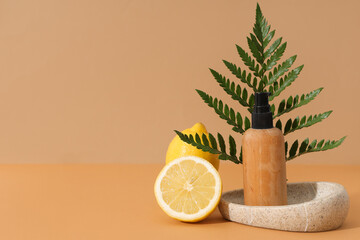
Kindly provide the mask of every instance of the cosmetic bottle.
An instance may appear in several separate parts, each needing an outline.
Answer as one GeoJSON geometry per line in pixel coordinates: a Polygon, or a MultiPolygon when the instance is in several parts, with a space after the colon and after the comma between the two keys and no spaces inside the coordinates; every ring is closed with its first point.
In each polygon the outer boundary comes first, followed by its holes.
{"type": "Polygon", "coordinates": [[[286,168],[284,137],[280,129],[273,127],[273,118],[268,99],[270,93],[265,92],[255,93],[255,103],[252,114],[252,126],[244,134],[242,141],[243,172],[244,194],[244,204],[255,206],[266,206],[287,205],[287,199],[286,168]]]}

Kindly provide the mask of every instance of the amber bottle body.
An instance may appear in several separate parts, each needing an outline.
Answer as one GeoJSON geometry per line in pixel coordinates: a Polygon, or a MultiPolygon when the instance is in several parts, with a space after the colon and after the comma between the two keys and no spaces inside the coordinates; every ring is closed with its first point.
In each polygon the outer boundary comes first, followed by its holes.
{"type": "Polygon", "coordinates": [[[260,129],[249,128],[245,133],[242,140],[243,162],[244,204],[246,205],[261,206],[266,206],[287,205],[287,199],[286,168],[284,137],[282,133],[278,128],[260,129]]]}

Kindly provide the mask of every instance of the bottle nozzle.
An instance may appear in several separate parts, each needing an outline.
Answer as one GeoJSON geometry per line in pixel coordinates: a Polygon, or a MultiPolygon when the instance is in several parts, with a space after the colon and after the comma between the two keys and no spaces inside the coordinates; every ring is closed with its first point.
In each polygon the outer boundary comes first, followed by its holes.
{"type": "Polygon", "coordinates": [[[252,117],[252,128],[256,129],[260,129],[273,128],[272,112],[271,112],[268,98],[272,94],[268,92],[258,92],[256,93],[255,94],[255,104],[253,108],[252,117]]]}
{"type": "Polygon", "coordinates": [[[270,93],[268,92],[262,92],[260,93],[255,93],[255,106],[264,106],[268,105],[268,98],[270,95],[270,93]]]}

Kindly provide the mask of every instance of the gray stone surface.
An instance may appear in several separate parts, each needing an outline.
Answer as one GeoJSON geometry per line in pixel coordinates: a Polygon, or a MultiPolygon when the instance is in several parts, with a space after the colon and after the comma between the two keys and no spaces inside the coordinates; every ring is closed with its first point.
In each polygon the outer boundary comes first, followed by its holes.
{"type": "Polygon", "coordinates": [[[349,207],[349,197],[344,187],[340,184],[328,182],[303,182],[299,183],[287,183],[288,205],[282,206],[248,206],[244,205],[243,189],[231,191],[223,193],[221,200],[219,204],[219,209],[223,217],[231,221],[253,226],[288,231],[312,232],[333,230],[341,226],[347,215],[349,207]]]}

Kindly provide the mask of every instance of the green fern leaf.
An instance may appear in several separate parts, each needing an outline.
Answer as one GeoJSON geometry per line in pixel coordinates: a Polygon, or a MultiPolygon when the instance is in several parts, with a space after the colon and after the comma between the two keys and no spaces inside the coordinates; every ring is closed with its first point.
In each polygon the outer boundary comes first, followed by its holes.
{"type": "Polygon", "coordinates": [[[236,84],[223,76],[211,68],[210,70],[215,79],[224,90],[226,93],[230,95],[232,99],[237,100],[241,105],[246,107],[251,108],[251,106],[248,101],[247,94],[248,96],[246,88],[242,89],[241,89],[240,85],[236,84]]]}
{"type": "Polygon", "coordinates": [[[218,135],[218,140],[221,151],[222,152],[226,152],[226,149],[225,142],[221,134],[219,133],[218,133],[217,137],[218,135]]]}
{"type": "Polygon", "coordinates": [[[230,155],[232,156],[236,156],[236,144],[234,139],[230,134],[229,137],[230,155]]]}
{"type": "Polygon", "coordinates": [[[259,51],[259,50],[256,43],[257,43],[256,39],[255,40],[256,42],[255,42],[250,38],[248,36],[247,40],[249,48],[250,49],[252,53],[254,58],[256,59],[259,64],[263,64],[264,59],[261,51],[259,51]]]}
{"type": "Polygon", "coordinates": [[[274,52],[279,46],[281,44],[282,38],[281,36],[279,39],[275,40],[273,44],[265,51],[264,55],[264,59],[265,59],[271,56],[274,52]]]}
{"type": "Polygon", "coordinates": [[[206,135],[204,133],[202,136],[202,142],[204,146],[210,146],[209,143],[209,141],[206,135]]]}
{"type": "Polygon", "coordinates": [[[290,118],[286,123],[285,125],[284,132],[288,133],[290,130],[292,125],[292,121],[290,118]]]}
{"type": "Polygon", "coordinates": [[[253,31],[260,43],[261,44],[263,45],[263,50],[264,48],[264,41],[266,38],[271,28],[267,21],[264,17],[261,11],[259,4],[257,4],[256,15],[254,27],[253,26],[253,31]]]}
{"type": "MultiPolygon", "coordinates": [[[[224,140],[220,133],[218,133],[218,137],[219,145],[221,146],[221,150],[219,150],[211,145],[205,145],[204,142],[194,140],[194,136],[181,133],[180,131],[175,130],[176,134],[180,137],[180,139],[186,143],[190,144],[201,150],[205,152],[209,152],[215,154],[219,154],[219,158],[223,160],[229,160],[237,164],[241,163],[240,162],[239,158],[236,157],[236,149],[235,140],[234,142],[230,142],[230,147],[229,149],[230,153],[234,153],[234,155],[228,154],[227,154],[224,140]],[[235,151],[234,149],[235,146],[235,151]]],[[[195,139],[202,139],[206,139],[207,143],[210,141],[206,135],[207,134],[202,134],[201,138],[200,137],[196,132],[195,137],[195,139]]],[[[233,141],[234,139],[230,136],[229,135],[229,140],[233,141]]],[[[213,140],[217,141],[215,139],[215,138],[213,140]]]]}
{"type": "Polygon", "coordinates": [[[278,117],[282,115],[306,104],[315,99],[316,96],[321,92],[323,88],[319,88],[305,95],[306,94],[302,94],[299,101],[299,97],[297,94],[294,99],[291,95],[286,102],[286,106],[285,104],[285,100],[282,100],[279,105],[278,109],[278,113],[274,116],[272,117],[274,118],[278,117]]]}
{"type": "Polygon", "coordinates": [[[289,158],[295,157],[296,155],[296,154],[298,147],[298,140],[296,140],[292,145],[289,151],[289,158]]]}
{"type": "Polygon", "coordinates": [[[251,40],[255,46],[258,51],[261,55],[263,58],[263,46],[262,48],[261,43],[259,43],[255,35],[251,33],[250,32],[250,36],[251,40]]]}
{"type": "Polygon", "coordinates": [[[323,145],[325,141],[324,139],[323,139],[319,141],[316,147],[318,149],[320,149],[323,145]]]}
{"type": "Polygon", "coordinates": [[[260,72],[259,73],[260,68],[259,64],[256,64],[255,62],[240,46],[236,45],[238,53],[241,58],[246,66],[252,71],[253,71],[253,74],[258,77],[261,77],[260,72]]]}
{"type": "Polygon", "coordinates": [[[226,66],[231,72],[234,75],[242,82],[245,83],[251,88],[255,91],[256,91],[257,79],[256,77],[252,78],[252,74],[251,73],[247,74],[245,70],[241,70],[241,68],[232,63],[225,60],[223,60],[223,61],[226,66]]]}
{"type": "Polygon", "coordinates": [[[210,146],[214,149],[217,149],[217,143],[215,137],[211,134],[209,132],[208,136],[209,135],[210,146]]]}
{"type": "Polygon", "coordinates": [[[195,136],[195,142],[199,144],[203,143],[202,142],[199,135],[196,133],[195,136]]]}
{"type": "Polygon", "coordinates": [[[251,126],[250,121],[246,116],[245,118],[245,131],[249,129],[251,126]]]}
{"type": "Polygon", "coordinates": [[[281,130],[282,130],[282,123],[280,119],[276,122],[275,127],[276,125],[276,129],[277,128],[281,130]]]}
{"type": "Polygon", "coordinates": [[[309,117],[303,116],[299,122],[299,117],[295,118],[294,120],[290,119],[287,121],[286,126],[284,130],[284,135],[286,135],[300,129],[307,127],[309,127],[315,124],[320,122],[328,117],[329,117],[332,112],[333,111],[328,111],[323,113],[314,115],[315,116],[310,115],[309,117]]]}
{"type": "MultiPolygon", "coordinates": [[[[217,113],[219,117],[227,121],[227,123],[233,126],[233,128],[232,128],[235,132],[244,133],[245,131],[242,127],[242,118],[240,113],[236,112],[226,104],[224,105],[222,101],[218,101],[218,99],[210,96],[204,92],[200,90],[196,90],[200,96],[204,101],[206,103],[217,113]]],[[[249,118],[245,117],[245,124],[248,119],[249,118]]]]}
{"type": "Polygon", "coordinates": [[[280,77],[286,72],[288,71],[288,70],[292,65],[295,61],[297,57],[297,55],[294,55],[282,63],[277,66],[279,67],[275,67],[272,72],[269,73],[269,81],[267,82],[267,86],[272,84],[280,77]]]}
{"type": "Polygon", "coordinates": [[[276,105],[272,104],[270,106],[271,113],[272,111],[273,117],[275,114],[275,106],[276,105]]]}
{"type": "Polygon", "coordinates": [[[242,146],[240,149],[239,159],[238,159],[240,164],[244,163],[243,162],[242,153],[242,146]]]}
{"type": "Polygon", "coordinates": [[[309,142],[309,138],[306,138],[301,144],[299,150],[299,155],[303,154],[306,150],[308,148],[309,142]]]}
{"type": "Polygon", "coordinates": [[[265,49],[269,43],[270,43],[273,38],[275,34],[275,30],[272,31],[268,34],[264,40],[263,44],[263,48],[265,49]]]}
{"type": "MultiPolygon", "coordinates": [[[[202,151],[209,152],[215,154],[219,154],[222,152],[218,150],[209,146],[205,146],[201,141],[199,142],[195,141],[193,135],[187,135],[175,130],[176,134],[179,136],[181,140],[198,148],[199,149],[204,150],[202,151]]],[[[195,135],[195,138],[199,138],[199,135],[197,134],[196,133],[197,137],[195,135]]]]}
{"type": "Polygon", "coordinates": [[[267,61],[265,66],[264,69],[267,70],[267,71],[272,69],[272,67],[276,65],[278,60],[281,58],[286,48],[287,43],[286,42],[282,44],[267,61]]]}
{"type": "MultiPolygon", "coordinates": [[[[278,88],[274,89],[274,91],[271,91],[270,89],[271,95],[269,98],[269,101],[271,101],[277,96],[287,87],[291,85],[293,81],[297,78],[303,68],[304,65],[301,65],[293,70],[283,78],[280,79],[280,83],[278,88]]],[[[278,84],[277,81],[276,84],[278,84]]]]}
{"type": "Polygon", "coordinates": [[[346,137],[345,135],[344,137],[338,140],[329,140],[325,141],[324,139],[317,143],[317,140],[312,141],[309,145],[309,140],[308,138],[303,141],[298,152],[298,154],[294,154],[294,152],[296,153],[298,149],[298,145],[294,143],[293,146],[295,145],[293,152],[286,156],[287,161],[291,160],[302,155],[307,153],[324,151],[332,149],[337,147],[341,145],[345,139],[346,137]]]}
{"type": "Polygon", "coordinates": [[[308,149],[309,150],[313,149],[316,145],[317,144],[317,140],[316,139],[314,140],[309,144],[308,149]]]}

